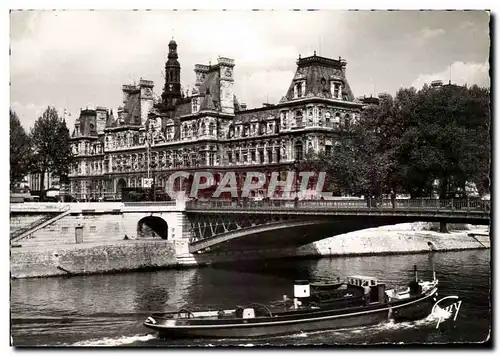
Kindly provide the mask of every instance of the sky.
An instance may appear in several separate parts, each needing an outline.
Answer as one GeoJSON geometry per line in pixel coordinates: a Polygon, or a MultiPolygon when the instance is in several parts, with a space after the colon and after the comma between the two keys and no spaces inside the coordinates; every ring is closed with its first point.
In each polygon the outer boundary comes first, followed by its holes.
{"type": "Polygon", "coordinates": [[[195,78],[193,69],[195,64],[216,64],[218,56],[234,58],[235,93],[239,101],[247,104],[249,108],[260,107],[264,102],[277,103],[286,92],[295,72],[297,58],[312,55],[315,50],[318,55],[333,58],[343,57],[347,62],[347,79],[356,97],[385,92],[394,95],[399,88],[414,86],[419,89],[424,83],[438,79],[449,81],[459,84],[490,86],[489,71],[489,13],[482,11],[348,11],[328,10],[310,11],[178,10],[131,11],[127,10],[96,10],[38,11],[12,11],[10,18],[10,105],[28,131],[47,106],[55,106],[62,116],[65,108],[70,115],[65,117],[71,130],[81,108],[103,106],[115,111],[122,103],[121,84],[132,84],[141,78],[155,81],[155,94],[160,95],[164,82],[162,75],[170,40],[174,38],[178,45],[181,79],[184,89],[193,87],[195,78]]]}

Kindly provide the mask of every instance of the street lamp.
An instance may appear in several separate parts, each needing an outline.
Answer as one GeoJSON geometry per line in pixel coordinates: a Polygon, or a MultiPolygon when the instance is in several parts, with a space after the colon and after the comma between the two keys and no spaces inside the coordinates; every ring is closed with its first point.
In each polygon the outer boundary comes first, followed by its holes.
{"type": "Polygon", "coordinates": [[[301,157],[296,157],[295,162],[294,160],[295,179],[295,206],[297,206],[298,202],[299,183],[299,171],[300,167],[301,157]]]}
{"type": "MultiPolygon", "coordinates": [[[[155,129],[150,123],[147,130],[145,137],[146,150],[147,156],[147,173],[148,183],[151,175],[151,147],[154,142],[153,137],[153,136],[155,129]]],[[[157,200],[156,199],[155,188],[155,178],[153,174],[153,181],[150,188],[151,189],[153,190],[153,201],[157,200]]]]}

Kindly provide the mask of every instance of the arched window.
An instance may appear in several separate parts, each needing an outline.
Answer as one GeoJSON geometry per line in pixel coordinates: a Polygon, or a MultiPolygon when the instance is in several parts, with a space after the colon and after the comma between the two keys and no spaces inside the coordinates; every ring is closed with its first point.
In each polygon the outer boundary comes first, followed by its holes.
{"type": "Polygon", "coordinates": [[[201,126],[201,135],[205,135],[206,131],[206,127],[205,123],[202,123],[201,126]]]}
{"type": "Polygon", "coordinates": [[[183,137],[186,138],[188,137],[188,129],[187,125],[183,125],[183,137]]]}
{"type": "Polygon", "coordinates": [[[337,129],[339,128],[340,122],[340,114],[338,113],[336,113],[333,121],[333,127],[337,129]]]}
{"type": "Polygon", "coordinates": [[[232,124],[229,126],[229,130],[228,134],[229,138],[233,138],[234,136],[234,126],[232,124]]]}
{"type": "Polygon", "coordinates": [[[302,160],[303,158],[303,147],[302,142],[298,141],[295,145],[295,160],[298,161],[302,160]]]}
{"type": "Polygon", "coordinates": [[[209,135],[214,135],[215,127],[214,123],[212,121],[209,125],[209,135]]]}

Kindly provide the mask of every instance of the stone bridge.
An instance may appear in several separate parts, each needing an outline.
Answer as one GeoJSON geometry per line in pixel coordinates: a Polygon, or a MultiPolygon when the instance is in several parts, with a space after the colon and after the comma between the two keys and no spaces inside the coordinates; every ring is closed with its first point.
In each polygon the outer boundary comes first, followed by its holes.
{"type": "Polygon", "coordinates": [[[490,208],[489,201],[469,200],[448,200],[426,199],[411,200],[405,199],[392,201],[388,200],[369,201],[354,199],[345,200],[279,201],[259,202],[201,201],[192,201],[186,203],[186,213],[191,224],[189,252],[196,253],[221,250],[256,249],[264,247],[273,248],[296,246],[296,247],[339,234],[379,226],[418,221],[488,225],[490,220],[490,208]]]}
{"type": "Polygon", "coordinates": [[[463,200],[384,200],[369,202],[353,198],[352,200],[327,200],[305,201],[235,202],[218,200],[202,201],[141,202],[59,203],[33,203],[11,204],[10,212],[11,234],[11,245],[38,246],[121,241],[125,239],[162,239],[170,241],[175,248],[177,260],[194,262],[194,256],[204,252],[246,250],[288,247],[296,247],[339,234],[371,227],[407,222],[421,221],[454,223],[489,224],[490,218],[489,201],[463,200]]]}

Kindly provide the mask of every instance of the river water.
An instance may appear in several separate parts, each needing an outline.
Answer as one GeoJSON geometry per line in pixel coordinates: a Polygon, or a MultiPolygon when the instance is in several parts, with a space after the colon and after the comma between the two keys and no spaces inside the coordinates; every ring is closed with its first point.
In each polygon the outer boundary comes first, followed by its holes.
{"type": "Polygon", "coordinates": [[[490,333],[491,316],[490,309],[490,250],[470,250],[468,251],[421,254],[284,260],[242,264],[232,266],[101,275],[17,280],[11,280],[11,329],[13,344],[17,346],[53,345],[90,346],[208,346],[231,345],[248,346],[364,344],[481,342],[487,339],[490,333]],[[436,328],[438,318],[435,314],[415,322],[396,323],[389,321],[374,326],[253,339],[175,340],[159,339],[155,333],[143,327],[142,323],[149,313],[184,308],[230,308],[252,302],[267,303],[280,300],[284,294],[293,295],[293,280],[300,279],[335,281],[337,277],[358,274],[373,276],[389,285],[406,284],[413,278],[413,267],[416,263],[419,270],[419,278],[431,279],[433,263],[440,283],[439,296],[458,295],[463,301],[456,322],[450,318],[436,328]]]}

